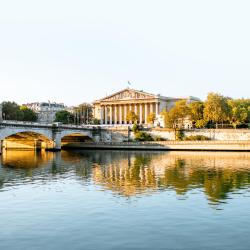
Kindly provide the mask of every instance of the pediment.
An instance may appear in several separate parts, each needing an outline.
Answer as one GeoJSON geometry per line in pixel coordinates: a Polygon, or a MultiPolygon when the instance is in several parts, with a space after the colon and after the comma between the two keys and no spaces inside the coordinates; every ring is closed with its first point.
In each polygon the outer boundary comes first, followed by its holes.
{"type": "Polygon", "coordinates": [[[103,101],[109,101],[126,100],[143,99],[150,99],[155,98],[155,95],[143,92],[144,91],[139,91],[131,89],[125,89],[125,90],[118,92],[112,95],[106,97],[100,100],[103,101]]]}

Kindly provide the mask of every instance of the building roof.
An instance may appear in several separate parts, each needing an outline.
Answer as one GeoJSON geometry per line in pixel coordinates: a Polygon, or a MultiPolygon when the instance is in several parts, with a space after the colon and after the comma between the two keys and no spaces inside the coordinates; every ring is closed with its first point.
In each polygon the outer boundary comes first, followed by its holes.
{"type": "Polygon", "coordinates": [[[170,100],[181,100],[183,99],[196,101],[200,101],[200,99],[192,96],[184,97],[169,97],[163,96],[159,94],[157,95],[143,91],[144,90],[138,90],[129,88],[125,88],[125,89],[119,91],[100,99],[93,102],[94,104],[96,103],[112,101],[118,100],[122,100],[141,99],[153,99],[170,100]]]}

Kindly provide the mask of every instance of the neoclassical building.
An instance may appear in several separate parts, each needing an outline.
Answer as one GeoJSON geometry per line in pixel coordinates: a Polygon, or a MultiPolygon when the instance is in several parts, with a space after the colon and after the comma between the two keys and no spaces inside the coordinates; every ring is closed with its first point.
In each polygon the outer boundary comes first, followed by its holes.
{"type": "Polygon", "coordinates": [[[147,124],[147,118],[150,113],[155,113],[156,117],[165,109],[170,109],[175,103],[177,101],[184,99],[188,102],[199,101],[199,99],[194,97],[182,98],[175,98],[158,95],[147,93],[143,91],[139,91],[134,89],[127,88],[101,99],[96,101],[93,104],[94,118],[99,119],[101,124],[128,124],[132,122],[127,120],[127,115],[129,111],[134,111],[138,118],[138,122],[141,124],[147,124]]]}

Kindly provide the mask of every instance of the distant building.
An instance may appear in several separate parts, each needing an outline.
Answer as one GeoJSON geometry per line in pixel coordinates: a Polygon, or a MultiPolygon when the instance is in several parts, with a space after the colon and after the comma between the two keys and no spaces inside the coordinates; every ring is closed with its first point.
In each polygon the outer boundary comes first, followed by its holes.
{"type": "Polygon", "coordinates": [[[195,97],[180,97],[176,98],[172,97],[166,97],[161,95],[157,95],[140,91],[133,89],[128,88],[96,101],[93,104],[94,118],[99,120],[101,124],[128,124],[131,122],[127,120],[127,115],[129,111],[133,111],[138,117],[138,122],[141,124],[147,124],[147,118],[150,113],[155,113],[156,117],[156,124],[163,127],[163,120],[160,114],[164,109],[168,110],[174,106],[177,101],[181,100],[185,100],[189,103],[197,101],[200,101],[200,99],[195,97]]]}
{"type": "Polygon", "coordinates": [[[36,103],[32,103],[24,104],[24,105],[33,110],[38,116],[38,122],[45,123],[51,123],[55,120],[55,116],[58,111],[61,111],[66,109],[65,105],[63,103],[47,102],[34,102],[36,103]]]}

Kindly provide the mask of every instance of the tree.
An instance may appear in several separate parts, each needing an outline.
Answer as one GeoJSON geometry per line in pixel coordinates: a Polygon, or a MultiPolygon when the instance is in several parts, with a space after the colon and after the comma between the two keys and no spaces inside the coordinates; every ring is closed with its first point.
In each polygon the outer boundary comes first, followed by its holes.
{"type": "Polygon", "coordinates": [[[129,111],[126,117],[127,120],[132,122],[133,123],[137,123],[138,119],[138,117],[135,113],[134,111],[129,111]]]}
{"type": "Polygon", "coordinates": [[[193,102],[188,105],[189,109],[189,112],[190,118],[192,121],[192,122],[196,124],[197,122],[198,121],[203,120],[204,110],[204,103],[202,102],[193,102]]]}
{"type": "Polygon", "coordinates": [[[31,121],[32,122],[37,121],[37,115],[34,111],[30,109],[26,106],[24,105],[20,106],[16,103],[7,101],[2,103],[2,108],[3,118],[7,120],[27,121],[31,121]]]}
{"type": "Polygon", "coordinates": [[[164,117],[165,122],[165,126],[169,128],[173,128],[182,127],[184,123],[185,118],[187,118],[189,114],[189,108],[186,102],[186,100],[180,100],[175,103],[174,107],[173,107],[168,111],[163,111],[162,114],[164,117]]]}
{"type": "Polygon", "coordinates": [[[150,113],[147,118],[147,123],[153,124],[156,118],[156,114],[154,113],[150,113]]]}
{"type": "Polygon", "coordinates": [[[230,99],[229,98],[228,103],[231,108],[231,117],[230,121],[233,125],[235,128],[239,125],[243,124],[248,123],[250,122],[250,100],[248,99],[230,99]]]}
{"type": "Polygon", "coordinates": [[[54,121],[56,122],[60,122],[66,124],[71,123],[73,122],[73,118],[70,112],[69,112],[65,110],[61,110],[63,111],[59,111],[56,113],[56,117],[54,121]]]}
{"type": "Polygon", "coordinates": [[[23,105],[20,107],[20,111],[21,110],[23,115],[21,116],[23,116],[22,119],[24,121],[29,121],[33,122],[37,121],[38,117],[36,113],[32,110],[27,107],[28,106],[23,105]]]}
{"type": "Polygon", "coordinates": [[[210,121],[216,124],[216,128],[218,127],[218,123],[220,122],[229,121],[231,112],[230,107],[228,104],[228,98],[216,93],[209,93],[205,102],[204,113],[204,119],[209,122],[210,121]]]}
{"type": "Polygon", "coordinates": [[[195,124],[196,129],[197,128],[201,128],[200,129],[205,127],[207,125],[207,121],[203,120],[205,119],[199,119],[201,120],[197,120],[195,124]]]}
{"type": "Polygon", "coordinates": [[[93,122],[93,112],[92,105],[88,103],[83,103],[78,106],[74,108],[74,111],[75,123],[84,124],[88,124],[93,122]]]}
{"type": "Polygon", "coordinates": [[[17,103],[8,101],[6,101],[2,103],[2,108],[3,118],[6,120],[22,120],[22,115],[23,115],[20,109],[20,107],[17,103]]]}

